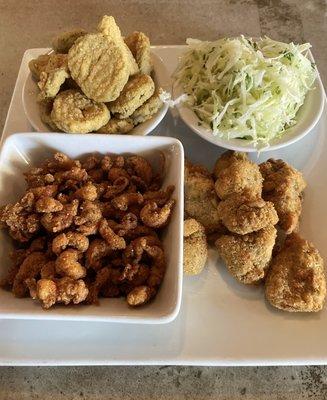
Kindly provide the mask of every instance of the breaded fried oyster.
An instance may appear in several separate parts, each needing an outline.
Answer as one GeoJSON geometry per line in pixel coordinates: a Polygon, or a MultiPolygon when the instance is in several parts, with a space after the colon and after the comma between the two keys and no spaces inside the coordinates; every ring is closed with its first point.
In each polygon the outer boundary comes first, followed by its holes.
{"type": "Polygon", "coordinates": [[[98,103],[89,99],[78,91],[76,90],[68,90],[62,92],[55,97],[51,114],[51,118],[55,124],[60,129],[65,132],[88,133],[97,130],[108,122],[110,118],[110,114],[108,109],[104,103],[98,103]]]}
{"type": "Polygon", "coordinates": [[[260,170],[264,179],[263,188],[263,199],[273,202],[279,217],[279,226],[288,234],[297,229],[302,208],[302,202],[301,195],[306,186],[306,183],[301,173],[282,160],[270,159],[264,163],[260,164],[260,170]]]}
{"type": "Polygon", "coordinates": [[[123,119],[127,118],[138,108],[147,100],[153,95],[155,88],[154,83],[152,79],[149,75],[142,74],[140,75],[136,75],[130,78],[117,99],[113,102],[109,104],[109,108],[112,113],[119,118],[123,119]]]}
{"type": "Polygon", "coordinates": [[[275,307],[286,311],[295,312],[313,312],[320,311],[323,307],[326,295],[326,282],[323,261],[317,249],[309,242],[299,236],[298,234],[293,233],[287,237],[284,245],[280,252],[273,259],[266,281],[265,290],[267,300],[275,307]]]}
{"type": "Polygon", "coordinates": [[[214,189],[214,182],[209,172],[203,167],[193,165],[187,162],[185,166],[184,195],[185,196],[184,201],[185,213],[187,217],[190,217],[195,219],[203,225],[207,233],[214,232],[221,229],[222,225],[220,219],[217,208],[219,201],[214,189]]]}
{"type": "Polygon", "coordinates": [[[198,222],[194,219],[191,218],[184,221],[184,239],[183,243],[184,249],[184,254],[183,267],[185,275],[196,275],[202,272],[206,262],[208,255],[208,247],[204,227],[198,222]]]}
{"type": "Polygon", "coordinates": [[[221,156],[216,162],[214,173],[216,178],[215,187],[216,192],[219,198],[224,199],[233,194],[241,193],[245,190],[249,190],[254,195],[261,196],[262,186],[262,177],[259,168],[259,166],[248,159],[245,153],[241,153],[229,151],[221,156]]]}
{"type": "Polygon", "coordinates": [[[113,41],[108,36],[100,34],[88,34],[78,39],[70,49],[68,53],[68,65],[72,77],[82,89],[86,96],[93,100],[100,102],[110,102],[116,99],[127,82],[130,74],[130,69],[126,53],[123,48],[113,41]]]}
{"type": "Polygon", "coordinates": [[[265,228],[258,231],[243,236],[230,234],[221,236],[215,243],[216,246],[220,255],[225,262],[228,269],[233,276],[242,283],[247,284],[252,284],[258,282],[264,278],[271,260],[273,247],[274,247],[276,236],[276,230],[274,226],[270,225],[265,228]]]}
{"type": "Polygon", "coordinates": [[[278,217],[274,207],[273,203],[264,201],[262,198],[253,195],[247,191],[240,194],[236,194],[227,198],[227,199],[220,202],[217,207],[219,216],[225,227],[231,232],[243,235],[262,229],[269,225],[275,225],[278,221],[278,217]]]}

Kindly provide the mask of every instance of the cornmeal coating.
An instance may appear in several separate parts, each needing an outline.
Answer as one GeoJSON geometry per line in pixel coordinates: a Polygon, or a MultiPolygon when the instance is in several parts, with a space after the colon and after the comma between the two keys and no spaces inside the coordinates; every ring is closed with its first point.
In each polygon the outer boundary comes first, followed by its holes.
{"type": "Polygon", "coordinates": [[[227,198],[219,203],[217,209],[222,222],[227,229],[231,232],[243,235],[262,229],[269,225],[275,225],[278,221],[277,213],[272,202],[267,202],[261,198],[253,195],[247,191],[242,194],[236,194],[227,198]]]}
{"type": "Polygon", "coordinates": [[[56,126],[51,117],[51,114],[53,106],[53,99],[45,99],[39,103],[40,115],[41,120],[46,124],[54,131],[60,131],[60,129],[56,126]]]}
{"type": "Polygon", "coordinates": [[[129,48],[133,55],[137,63],[141,73],[146,74],[151,74],[152,70],[153,70],[153,66],[151,58],[150,41],[148,37],[142,32],[135,31],[131,34],[125,38],[125,42],[129,48]]]}
{"type": "Polygon", "coordinates": [[[243,191],[248,190],[254,195],[261,196],[263,179],[260,172],[259,166],[248,159],[247,156],[241,156],[240,153],[234,153],[228,152],[228,154],[224,153],[216,162],[215,171],[216,178],[215,187],[216,192],[219,198],[224,199],[231,195],[238,193],[242,193],[243,191]]]}
{"type": "Polygon", "coordinates": [[[64,68],[59,68],[49,72],[42,71],[40,75],[40,81],[38,82],[38,86],[41,91],[38,96],[38,100],[41,101],[48,98],[53,98],[57,95],[60,90],[61,86],[65,81],[70,76],[66,68],[62,67],[64,68]]]}
{"type": "Polygon", "coordinates": [[[196,166],[186,162],[185,168],[184,189],[184,201],[185,213],[187,217],[190,217],[195,219],[203,225],[207,233],[214,232],[221,229],[222,225],[220,219],[217,208],[219,200],[215,192],[213,179],[208,171],[204,167],[196,166]]]}
{"type": "Polygon", "coordinates": [[[274,307],[291,312],[313,312],[320,311],[323,307],[326,295],[326,283],[323,260],[318,251],[313,244],[302,238],[297,234],[293,233],[287,237],[283,247],[276,257],[274,257],[266,280],[265,290],[267,299],[274,307]]]}
{"type": "Polygon", "coordinates": [[[78,38],[87,34],[87,33],[84,29],[80,28],[77,28],[70,31],[68,31],[61,33],[54,38],[52,42],[52,46],[54,50],[58,53],[68,53],[69,50],[78,38]]]}
{"type": "Polygon", "coordinates": [[[277,231],[273,225],[270,225],[256,232],[244,235],[223,235],[216,240],[215,244],[220,255],[226,264],[227,267],[233,276],[242,283],[247,284],[252,284],[257,282],[264,278],[271,260],[273,247],[274,247],[277,231]]]}
{"type": "Polygon", "coordinates": [[[104,15],[97,28],[99,32],[107,36],[116,43],[121,46],[126,54],[130,70],[130,75],[134,75],[139,73],[139,68],[130,50],[124,41],[123,36],[122,38],[121,32],[113,16],[104,15]]]}
{"type": "Polygon", "coordinates": [[[116,100],[127,82],[130,74],[130,69],[126,53],[122,46],[118,45],[107,36],[99,33],[97,34],[88,34],[78,39],[70,49],[68,53],[68,65],[72,77],[80,87],[87,97],[98,102],[108,102],[116,100]]]}
{"type": "Polygon", "coordinates": [[[206,262],[208,255],[208,247],[204,227],[198,222],[194,219],[188,219],[184,221],[184,240],[183,244],[184,248],[184,254],[183,267],[185,275],[196,275],[202,272],[206,262]]]}
{"type": "Polygon", "coordinates": [[[44,54],[35,59],[32,59],[29,63],[29,68],[32,74],[36,79],[40,79],[41,72],[46,72],[48,73],[54,70],[63,68],[67,69],[68,61],[67,54],[44,54]]]}
{"type": "Polygon", "coordinates": [[[279,217],[279,226],[288,234],[292,232],[298,228],[299,220],[302,209],[302,197],[301,195],[306,186],[306,183],[301,172],[300,172],[282,160],[270,159],[264,163],[260,164],[260,170],[264,179],[263,188],[263,198],[272,202],[273,202],[279,217]]]}
{"type": "Polygon", "coordinates": [[[134,127],[134,126],[131,119],[129,118],[125,119],[111,118],[108,123],[103,126],[99,129],[98,128],[97,133],[110,134],[125,134],[131,131],[134,127]]]}
{"type": "Polygon", "coordinates": [[[39,79],[40,77],[41,72],[45,70],[50,58],[50,55],[46,54],[42,55],[41,55],[36,58],[31,60],[28,65],[31,72],[34,78],[39,79]]]}
{"type": "Polygon", "coordinates": [[[91,100],[76,90],[67,90],[58,94],[54,101],[51,116],[54,123],[63,131],[69,133],[88,133],[97,130],[108,122],[110,118],[110,114],[108,109],[104,103],[98,103],[91,100]]]}
{"type": "Polygon", "coordinates": [[[134,111],[131,117],[132,120],[135,125],[142,123],[148,120],[159,111],[162,106],[163,102],[160,97],[161,92],[162,94],[162,89],[160,88],[156,90],[155,90],[154,94],[142,105],[134,111]]]}
{"type": "Polygon", "coordinates": [[[132,115],[134,111],[138,108],[147,100],[153,95],[155,88],[154,83],[152,79],[149,75],[142,74],[140,75],[136,75],[130,78],[130,79],[123,89],[118,98],[113,102],[109,104],[109,108],[111,112],[115,114],[116,117],[123,119],[127,118],[132,115]]]}

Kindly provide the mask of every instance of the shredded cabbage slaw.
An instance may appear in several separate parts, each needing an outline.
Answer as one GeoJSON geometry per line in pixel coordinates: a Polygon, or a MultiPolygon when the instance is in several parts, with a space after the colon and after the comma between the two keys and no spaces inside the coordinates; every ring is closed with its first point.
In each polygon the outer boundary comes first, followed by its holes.
{"type": "Polygon", "coordinates": [[[213,135],[226,139],[241,138],[258,147],[267,147],[272,139],[281,135],[290,127],[296,124],[296,115],[299,109],[304,102],[307,92],[311,89],[316,77],[316,68],[307,57],[307,50],[311,47],[309,43],[298,45],[279,42],[266,37],[255,40],[241,36],[237,38],[226,38],[217,40],[213,42],[187,39],[188,49],[182,57],[175,73],[174,78],[187,96],[186,104],[194,111],[199,120],[199,124],[212,130],[213,135]]]}

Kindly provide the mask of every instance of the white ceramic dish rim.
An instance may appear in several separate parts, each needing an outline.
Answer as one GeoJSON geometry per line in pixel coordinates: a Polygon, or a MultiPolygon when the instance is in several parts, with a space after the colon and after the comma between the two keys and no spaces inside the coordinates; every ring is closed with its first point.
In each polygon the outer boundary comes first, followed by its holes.
{"type": "MultiPolygon", "coordinates": [[[[236,139],[226,140],[213,135],[211,130],[202,126],[198,126],[199,120],[195,113],[181,102],[177,107],[180,117],[189,128],[205,140],[215,145],[231,150],[247,152],[263,152],[276,150],[290,145],[300,140],[309,133],[310,133],[321,117],[324,108],[325,98],[325,93],[318,69],[317,69],[317,75],[313,89],[307,95],[304,103],[299,111],[304,110],[307,103],[308,95],[319,98],[319,107],[310,119],[310,123],[303,131],[296,135],[295,134],[298,123],[287,132],[282,137],[273,139],[271,144],[269,146],[261,148],[257,148],[250,144],[248,145],[241,139],[236,139]],[[290,135],[289,139],[286,138],[290,135]]],[[[175,99],[179,97],[183,92],[182,88],[175,82],[172,83],[172,94],[175,99]]],[[[309,49],[308,55],[311,62],[315,62],[313,56],[309,49]]],[[[187,49],[186,44],[178,47],[187,49]]]]}
{"type": "MultiPolygon", "coordinates": [[[[60,308],[51,310],[48,312],[43,310],[39,305],[35,312],[31,313],[23,311],[4,312],[0,309],[0,318],[16,320],[20,319],[31,320],[48,320],[102,322],[138,324],[165,324],[171,322],[177,317],[181,306],[183,279],[183,253],[182,249],[183,235],[183,219],[184,211],[183,202],[180,202],[175,206],[177,231],[179,238],[176,242],[176,248],[178,259],[176,276],[176,300],[174,307],[170,308],[167,312],[159,316],[143,316],[139,317],[136,313],[129,315],[110,315],[75,314],[61,314],[60,308]]],[[[110,148],[110,142],[116,141],[121,143],[121,135],[109,135],[95,134],[91,136],[77,133],[68,135],[64,133],[47,133],[21,132],[11,134],[2,141],[0,149],[0,166],[2,163],[6,152],[9,146],[15,145],[15,141],[19,141],[20,137],[35,140],[35,144],[40,145],[39,140],[49,138],[50,141],[58,138],[65,143],[66,138],[97,141],[107,142],[110,148]]],[[[172,137],[152,136],[144,136],[137,139],[137,144],[149,142],[153,144],[152,150],[155,152],[159,145],[163,145],[178,148],[179,156],[179,169],[180,173],[176,180],[180,182],[180,186],[175,188],[175,194],[177,198],[182,199],[184,195],[183,185],[184,177],[184,152],[182,144],[178,139],[172,137]]],[[[125,142],[130,140],[131,144],[136,138],[132,135],[124,135],[125,142]]],[[[133,149],[131,147],[121,153],[132,153],[133,149]]],[[[150,303],[143,307],[152,307],[150,303]]],[[[89,148],[88,153],[95,152],[89,148]]],[[[91,305],[86,307],[96,307],[91,305]]],[[[51,150],[55,151],[55,147],[51,150]]]]}
{"type": "MultiPolygon", "coordinates": [[[[36,101],[36,97],[39,90],[35,80],[30,72],[26,77],[21,95],[25,114],[33,128],[36,132],[47,133],[55,133],[41,120],[38,106],[36,101]]],[[[163,103],[159,111],[152,117],[148,120],[136,126],[128,133],[129,135],[142,136],[147,135],[153,131],[160,123],[165,116],[168,110],[168,104],[163,103]]],[[[153,53],[151,54],[154,65],[154,80],[156,84],[160,86],[160,75],[165,73],[163,66],[162,61],[153,53]]],[[[52,53],[53,49],[45,49],[44,54],[52,53]]]]}

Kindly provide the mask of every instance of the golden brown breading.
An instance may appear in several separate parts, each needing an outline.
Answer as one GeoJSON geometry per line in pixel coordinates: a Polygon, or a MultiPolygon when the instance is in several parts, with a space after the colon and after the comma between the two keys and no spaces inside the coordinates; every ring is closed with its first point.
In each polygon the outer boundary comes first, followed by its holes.
{"type": "Polygon", "coordinates": [[[115,116],[121,119],[127,118],[138,108],[147,100],[153,95],[155,88],[152,78],[148,75],[141,74],[133,76],[124,87],[118,98],[113,102],[110,103],[109,106],[110,111],[115,114],[115,116]]]}
{"type": "Polygon", "coordinates": [[[98,103],[89,99],[78,91],[72,89],[59,93],[56,97],[53,104],[53,108],[51,114],[51,118],[55,124],[63,131],[69,133],[86,133],[95,131],[108,122],[110,118],[110,114],[108,109],[104,103],[98,103]]]}
{"type": "Polygon", "coordinates": [[[139,73],[139,69],[135,59],[134,59],[133,55],[128,47],[124,41],[119,28],[114,18],[115,17],[104,15],[97,28],[99,32],[107,36],[112,40],[122,47],[126,54],[129,65],[130,71],[130,75],[134,75],[139,73]]]}
{"type": "Polygon", "coordinates": [[[184,193],[185,197],[185,210],[186,216],[194,218],[204,226],[207,233],[214,232],[221,229],[222,225],[218,213],[217,207],[219,200],[214,189],[214,182],[209,172],[204,167],[191,165],[190,163],[186,163],[185,168],[184,193]]]}
{"type": "Polygon", "coordinates": [[[60,129],[56,126],[51,117],[51,114],[53,106],[53,99],[45,99],[39,103],[41,121],[48,125],[53,131],[60,131],[60,129]]]}
{"type": "Polygon", "coordinates": [[[204,227],[198,222],[194,219],[188,219],[184,221],[184,243],[183,241],[184,251],[183,267],[185,275],[196,275],[202,272],[206,262],[208,255],[208,249],[204,227]]]}
{"type": "Polygon", "coordinates": [[[226,227],[231,232],[243,235],[262,229],[269,225],[275,225],[278,221],[278,217],[274,207],[273,203],[264,201],[262,198],[255,196],[248,192],[243,192],[245,193],[232,195],[219,203],[217,209],[222,222],[226,227]]]}
{"type": "Polygon", "coordinates": [[[305,189],[306,184],[301,173],[282,160],[270,159],[260,165],[260,170],[264,179],[263,188],[263,199],[273,202],[279,217],[279,226],[288,234],[297,229],[302,208],[301,193],[305,189]]]}
{"type": "Polygon", "coordinates": [[[162,94],[162,89],[160,88],[156,90],[155,90],[154,94],[142,105],[134,111],[131,117],[132,120],[135,125],[142,123],[148,120],[159,111],[162,106],[163,103],[160,97],[161,92],[162,94]]]}
{"type": "Polygon", "coordinates": [[[87,97],[98,102],[110,102],[116,99],[127,82],[130,74],[130,69],[126,53],[122,47],[118,45],[107,36],[102,34],[87,34],[77,40],[68,52],[68,65],[72,77],[80,87],[87,97]]]}
{"type": "Polygon", "coordinates": [[[269,302],[275,307],[286,311],[295,312],[315,312],[322,309],[325,301],[326,293],[326,282],[324,270],[323,260],[314,245],[293,232],[286,240],[282,249],[273,260],[266,281],[266,296],[269,302]]]}
{"type": "Polygon", "coordinates": [[[68,61],[67,54],[46,54],[44,55],[40,55],[37,59],[32,59],[29,63],[29,67],[32,74],[36,79],[40,79],[40,76],[42,72],[48,73],[57,69],[63,68],[67,70],[68,61]]]}
{"type": "Polygon", "coordinates": [[[110,134],[125,134],[131,131],[134,127],[134,126],[131,119],[129,118],[125,119],[111,118],[108,123],[103,126],[99,129],[98,128],[97,133],[110,134]]]}
{"type": "Polygon", "coordinates": [[[216,161],[215,172],[216,176],[215,189],[219,198],[224,199],[233,194],[242,192],[247,189],[250,190],[253,195],[261,196],[262,188],[262,177],[258,165],[249,160],[246,155],[240,155],[243,153],[226,152],[216,161]]]}
{"type": "Polygon", "coordinates": [[[68,31],[61,33],[54,38],[52,42],[52,46],[54,50],[58,53],[68,53],[69,50],[77,39],[87,33],[84,29],[80,28],[77,28],[70,31],[68,31]]]}
{"type": "Polygon", "coordinates": [[[40,77],[41,72],[44,71],[47,65],[50,58],[50,55],[46,54],[38,56],[36,59],[32,59],[29,63],[28,65],[31,72],[34,78],[39,79],[40,77]]]}
{"type": "Polygon", "coordinates": [[[145,74],[149,74],[152,72],[153,66],[151,58],[150,41],[148,37],[142,32],[136,32],[136,31],[131,34],[125,38],[125,42],[131,51],[139,67],[141,73],[145,74]]]}
{"type": "Polygon", "coordinates": [[[216,160],[213,172],[214,177],[217,179],[220,172],[224,169],[230,166],[233,161],[237,160],[241,160],[245,161],[249,159],[248,158],[247,153],[230,150],[226,151],[216,160]]]}
{"type": "Polygon", "coordinates": [[[59,92],[62,85],[65,81],[70,76],[66,67],[62,67],[48,72],[42,71],[40,75],[40,79],[38,83],[38,86],[41,91],[38,95],[38,102],[48,98],[54,98],[59,92]]]}
{"type": "Polygon", "coordinates": [[[276,236],[276,230],[274,226],[271,225],[259,231],[242,236],[238,235],[224,235],[217,239],[215,243],[219,253],[232,275],[243,284],[252,284],[257,282],[264,278],[271,259],[273,247],[274,247],[276,236]]]}

